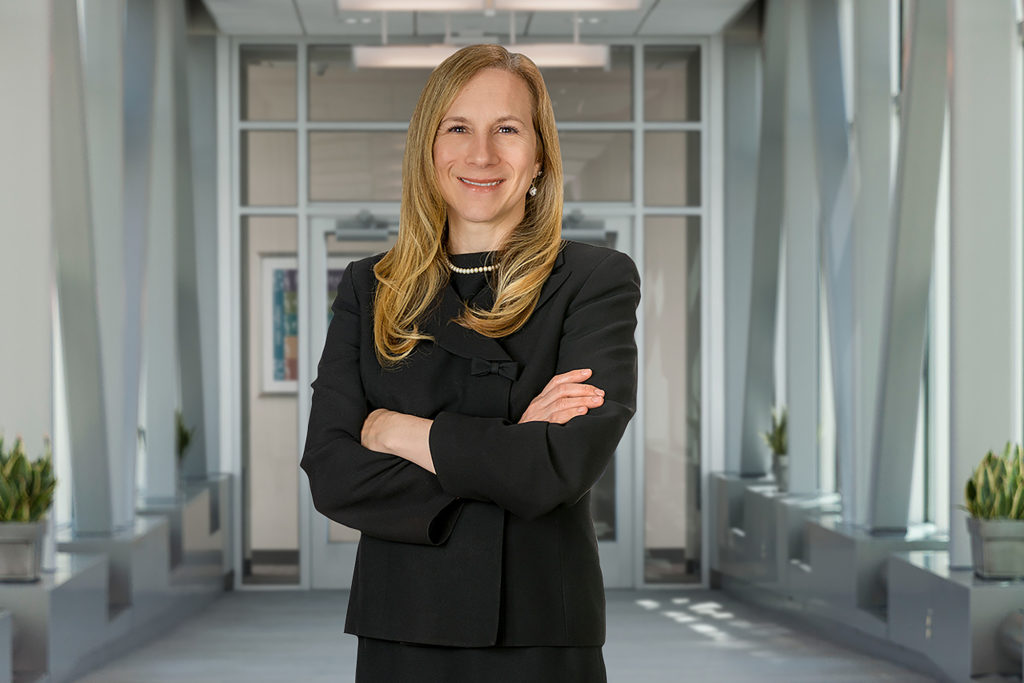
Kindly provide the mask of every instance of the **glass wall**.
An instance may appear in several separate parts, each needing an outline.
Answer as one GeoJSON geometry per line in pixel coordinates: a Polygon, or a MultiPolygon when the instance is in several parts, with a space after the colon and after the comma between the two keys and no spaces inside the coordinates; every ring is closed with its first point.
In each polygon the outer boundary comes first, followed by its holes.
{"type": "Polygon", "coordinates": [[[701,392],[701,281],[700,220],[696,217],[668,216],[646,216],[644,239],[644,379],[645,385],[644,436],[644,578],[647,583],[699,581],[701,542],[700,514],[701,392]]]}
{"type": "Polygon", "coordinates": [[[646,45],[643,50],[643,185],[644,369],[643,580],[647,583],[699,582],[701,561],[701,459],[702,275],[701,222],[703,152],[701,50],[695,45],[646,45]]]}

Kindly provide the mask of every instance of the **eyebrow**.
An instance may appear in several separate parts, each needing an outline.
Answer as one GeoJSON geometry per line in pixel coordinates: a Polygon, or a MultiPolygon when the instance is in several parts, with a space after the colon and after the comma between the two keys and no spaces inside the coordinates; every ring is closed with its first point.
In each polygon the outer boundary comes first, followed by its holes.
{"type": "MultiPolygon", "coordinates": [[[[524,126],[527,124],[518,117],[508,114],[500,117],[493,122],[496,123],[502,123],[510,121],[514,121],[524,126]]],[[[470,121],[466,117],[458,116],[453,116],[442,119],[441,124],[448,122],[469,123],[470,121]]]]}

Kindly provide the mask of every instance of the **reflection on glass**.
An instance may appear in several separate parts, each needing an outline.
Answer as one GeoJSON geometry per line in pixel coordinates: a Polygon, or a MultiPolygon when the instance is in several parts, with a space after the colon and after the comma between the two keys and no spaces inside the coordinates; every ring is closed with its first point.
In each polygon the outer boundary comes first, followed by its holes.
{"type": "Polygon", "coordinates": [[[310,132],[309,137],[309,200],[314,201],[397,201],[401,198],[402,160],[406,136],[405,132],[310,132]]]}
{"type": "Polygon", "coordinates": [[[701,54],[699,45],[678,46],[645,46],[644,51],[644,118],[648,121],[699,121],[701,117],[700,109],[701,81],[701,54]]]}
{"type": "Polygon", "coordinates": [[[630,201],[632,197],[632,132],[568,132],[560,131],[559,137],[563,163],[565,188],[564,197],[566,201],[630,201]]]}
{"type": "Polygon", "coordinates": [[[297,117],[297,78],[296,47],[287,45],[271,46],[248,45],[240,47],[240,116],[242,120],[259,121],[295,121],[297,117]]]}
{"type": "Polygon", "coordinates": [[[546,68],[542,70],[545,83],[550,95],[556,121],[628,121],[632,119],[632,102],[633,48],[629,46],[611,46],[611,66],[609,70],[590,68],[546,68]]]}
{"type": "Polygon", "coordinates": [[[291,216],[250,216],[243,218],[241,231],[242,263],[242,366],[243,542],[244,561],[242,582],[248,584],[294,584],[299,582],[298,493],[298,422],[297,391],[298,315],[297,298],[298,275],[296,254],[298,235],[296,218],[291,216]]]}
{"type": "Polygon", "coordinates": [[[308,53],[309,65],[309,120],[314,121],[383,121],[406,122],[410,119],[421,91],[430,73],[431,69],[355,69],[352,64],[351,46],[311,46],[308,53]]]}
{"type": "Polygon", "coordinates": [[[700,226],[697,217],[664,217],[646,216],[644,227],[644,266],[643,283],[645,378],[644,445],[644,575],[646,583],[674,583],[700,580],[701,529],[700,478],[700,439],[701,353],[700,226]]]}
{"type": "Polygon", "coordinates": [[[297,202],[297,134],[293,131],[242,131],[241,136],[240,163],[241,173],[240,201],[243,206],[294,206],[297,202]]]}
{"type": "Polygon", "coordinates": [[[645,131],[644,136],[644,201],[648,206],[699,206],[701,202],[701,141],[699,132],[657,132],[645,131]]]}

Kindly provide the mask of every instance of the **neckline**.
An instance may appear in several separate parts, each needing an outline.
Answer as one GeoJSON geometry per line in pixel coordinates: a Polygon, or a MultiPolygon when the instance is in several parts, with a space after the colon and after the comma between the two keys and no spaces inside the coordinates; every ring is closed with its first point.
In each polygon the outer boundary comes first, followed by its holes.
{"type": "Polygon", "coordinates": [[[460,267],[473,267],[487,265],[492,262],[494,251],[482,251],[448,255],[449,261],[454,265],[460,267]]]}

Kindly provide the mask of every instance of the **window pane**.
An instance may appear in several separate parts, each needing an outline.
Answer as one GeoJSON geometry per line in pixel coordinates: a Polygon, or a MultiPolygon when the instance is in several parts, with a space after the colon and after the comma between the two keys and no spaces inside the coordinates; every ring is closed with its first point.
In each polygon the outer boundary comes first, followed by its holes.
{"type": "Polygon", "coordinates": [[[314,121],[387,121],[406,122],[410,119],[419,96],[430,74],[431,69],[368,69],[356,70],[352,65],[351,46],[310,46],[309,51],[309,120],[314,121]]]}
{"type": "Polygon", "coordinates": [[[701,117],[701,81],[700,48],[696,46],[646,46],[644,54],[644,116],[647,121],[699,121],[701,117]]]}
{"type": "Polygon", "coordinates": [[[311,201],[397,201],[401,199],[402,161],[406,136],[405,132],[311,132],[309,139],[309,197],[311,201]]]}
{"type": "Polygon", "coordinates": [[[644,414],[644,532],[645,582],[652,583],[700,581],[701,527],[699,494],[700,480],[701,319],[700,224],[697,217],[646,216],[644,220],[644,346],[645,409],[644,414]]]}
{"type": "Polygon", "coordinates": [[[243,46],[240,50],[241,73],[240,78],[240,111],[242,120],[264,121],[297,120],[297,70],[295,46],[243,46]]]}
{"type": "Polygon", "coordinates": [[[243,131],[241,137],[241,204],[248,206],[294,206],[297,202],[297,133],[292,131],[243,131]]]}
{"type": "Polygon", "coordinates": [[[298,560],[299,556],[298,522],[299,506],[297,371],[298,367],[298,291],[299,281],[296,252],[298,236],[297,219],[293,216],[243,216],[241,238],[243,278],[240,303],[242,314],[242,386],[243,528],[244,550],[243,582],[247,584],[294,584],[299,582],[298,560]]]}
{"type": "Polygon", "coordinates": [[[590,68],[547,68],[542,71],[551,98],[556,121],[628,121],[632,119],[632,106],[633,48],[629,46],[611,46],[611,66],[609,70],[590,68]]]}
{"type": "Polygon", "coordinates": [[[645,171],[644,180],[645,204],[651,206],[699,206],[701,202],[701,141],[699,132],[648,132],[644,134],[644,157],[645,171]]]}
{"type": "Polygon", "coordinates": [[[632,133],[626,132],[560,132],[559,137],[563,161],[566,201],[630,201],[632,197],[633,170],[632,133]]]}

